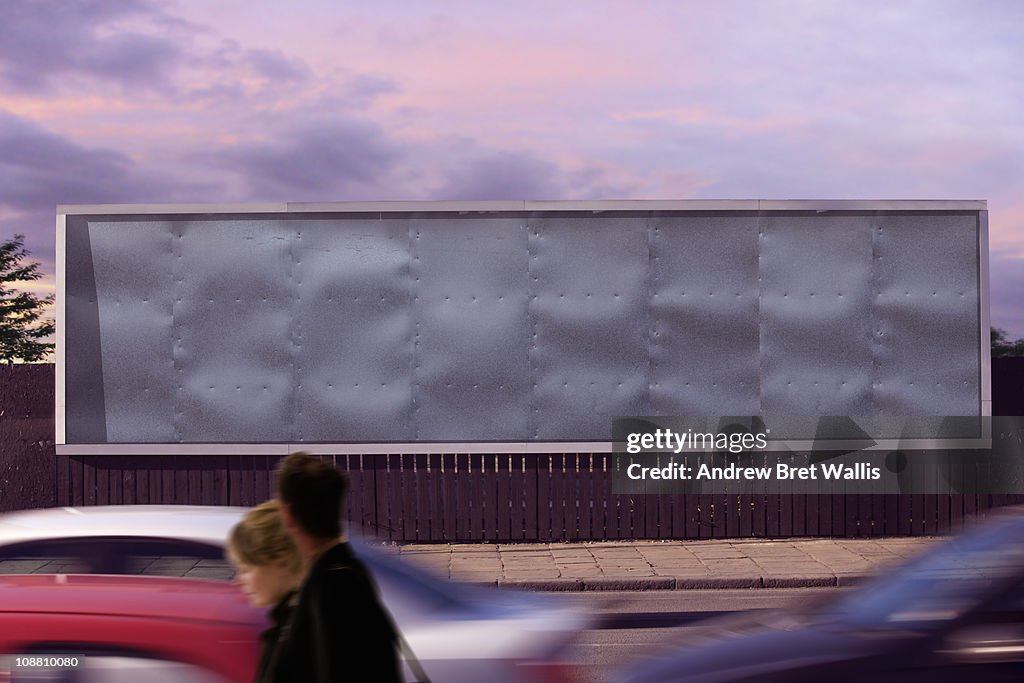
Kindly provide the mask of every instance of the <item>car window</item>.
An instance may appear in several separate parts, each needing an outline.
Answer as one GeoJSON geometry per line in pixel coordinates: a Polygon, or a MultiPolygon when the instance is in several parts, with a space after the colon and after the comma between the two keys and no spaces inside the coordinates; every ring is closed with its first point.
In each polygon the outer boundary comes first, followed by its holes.
{"type": "Polygon", "coordinates": [[[0,547],[0,574],[61,573],[142,574],[147,575],[220,579],[229,580],[233,574],[232,566],[224,559],[221,547],[195,542],[172,539],[124,537],[91,537],[84,539],[50,539],[13,544],[0,547]]]}

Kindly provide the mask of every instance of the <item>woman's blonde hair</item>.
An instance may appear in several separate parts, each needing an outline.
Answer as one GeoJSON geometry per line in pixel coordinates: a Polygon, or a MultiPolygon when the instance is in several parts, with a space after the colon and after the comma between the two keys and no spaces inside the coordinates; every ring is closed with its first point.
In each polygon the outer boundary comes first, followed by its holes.
{"type": "Polygon", "coordinates": [[[296,546],[285,528],[278,501],[273,499],[254,507],[245,514],[240,522],[233,527],[229,535],[228,544],[230,549],[241,562],[253,566],[263,566],[282,563],[297,574],[301,572],[302,562],[296,546]]]}

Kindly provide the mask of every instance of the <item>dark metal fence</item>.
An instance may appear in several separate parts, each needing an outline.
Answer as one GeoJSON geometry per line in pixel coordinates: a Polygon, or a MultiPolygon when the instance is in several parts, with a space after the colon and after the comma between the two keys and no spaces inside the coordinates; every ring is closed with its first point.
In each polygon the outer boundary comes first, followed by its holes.
{"type": "MultiPolygon", "coordinates": [[[[1024,496],[970,495],[613,495],[611,489],[612,457],[607,454],[465,454],[325,455],[350,476],[353,485],[346,515],[354,527],[370,535],[401,542],[560,541],[644,538],[681,539],[754,537],[931,535],[956,530],[971,516],[994,507],[1024,501],[1024,496]]],[[[192,455],[182,456],[55,456],[53,444],[53,366],[0,366],[0,510],[49,506],[148,503],[224,505],[252,505],[272,496],[277,456],[192,455]]],[[[1024,359],[995,359],[993,381],[1011,369],[1024,366],[1024,359]]]]}

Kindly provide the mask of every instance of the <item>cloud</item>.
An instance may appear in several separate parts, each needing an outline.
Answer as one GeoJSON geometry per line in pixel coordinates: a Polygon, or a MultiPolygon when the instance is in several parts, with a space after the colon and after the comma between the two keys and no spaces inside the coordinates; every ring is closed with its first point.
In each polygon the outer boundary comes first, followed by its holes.
{"type": "Polygon", "coordinates": [[[312,78],[312,71],[300,60],[292,59],[278,51],[259,49],[252,49],[245,52],[244,61],[253,71],[265,80],[279,84],[306,83],[312,78]]]}
{"type": "Polygon", "coordinates": [[[37,92],[51,90],[59,79],[69,76],[88,76],[116,83],[126,87],[160,90],[169,87],[172,72],[182,59],[182,52],[174,35],[155,35],[124,29],[114,30],[120,21],[153,20],[166,31],[175,32],[186,24],[175,22],[144,0],[5,0],[0,28],[0,81],[16,91],[37,92]]]}
{"type": "Polygon", "coordinates": [[[4,152],[0,159],[0,204],[19,212],[45,210],[52,211],[57,203],[88,203],[170,201],[185,194],[201,191],[206,195],[210,188],[186,179],[181,180],[141,167],[124,153],[108,149],[83,147],[66,138],[50,132],[24,119],[0,112],[0,147],[4,152]]]}
{"type": "Polygon", "coordinates": [[[327,121],[311,121],[295,127],[280,126],[266,129],[262,140],[249,139],[230,145],[196,154],[195,162],[213,164],[238,176],[248,188],[249,200],[316,200],[363,197],[369,187],[384,190],[387,180],[401,156],[398,146],[375,124],[354,119],[338,118],[327,121]]]}
{"type": "Polygon", "coordinates": [[[349,79],[342,90],[342,97],[349,108],[365,108],[382,95],[397,94],[400,90],[395,80],[384,76],[369,74],[358,74],[349,79]]]}
{"type": "Polygon", "coordinates": [[[75,204],[216,201],[224,188],[214,183],[191,180],[187,175],[179,176],[143,166],[124,153],[110,149],[85,147],[26,120],[0,111],[0,177],[0,236],[6,237],[18,233],[26,234],[26,244],[35,259],[44,263],[46,272],[52,272],[55,212],[57,204],[75,204]]]}
{"type": "MultiPolygon", "coordinates": [[[[439,184],[430,193],[430,199],[449,200],[504,200],[587,199],[621,197],[624,189],[609,179],[601,169],[591,166],[575,170],[563,168],[554,162],[529,152],[493,151],[484,148],[469,158],[461,161],[445,171],[439,184]]],[[[458,155],[462,145],[452,142],[452,155],[458,155]]]]}

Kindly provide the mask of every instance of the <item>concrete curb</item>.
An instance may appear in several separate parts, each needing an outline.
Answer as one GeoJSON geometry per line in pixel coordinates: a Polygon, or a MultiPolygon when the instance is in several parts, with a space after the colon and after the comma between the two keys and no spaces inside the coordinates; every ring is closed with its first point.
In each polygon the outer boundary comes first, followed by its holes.
{"type": "Polygon", "coordinates": [[[657,577],[635,578],[552,579],[536,580],[499,580],[495,582],[479,582],[478,585],[496,586],[502,589],[524,590],[545,592],[602,591],[694,590],[799,588],[844,587],[856,584],[867,577],[859,575],[818,576],[799,577],[723,577],[689,578],[657,577]]]}

